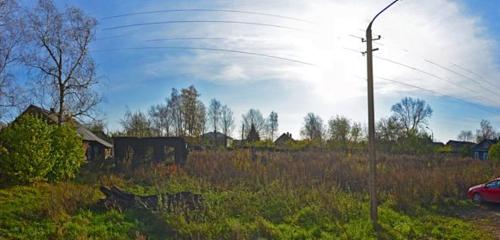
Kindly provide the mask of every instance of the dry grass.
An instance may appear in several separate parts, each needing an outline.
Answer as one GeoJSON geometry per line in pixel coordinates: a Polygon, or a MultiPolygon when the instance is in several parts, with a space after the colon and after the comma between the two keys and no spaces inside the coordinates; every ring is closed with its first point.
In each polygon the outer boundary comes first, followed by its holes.
{"type": "Polygon", "coordinates": [[[38,187],[40,191],[45,193],[46,196],[41,203],[42,214],[55,222],[59,222],[67,220],[71,216],[75,214],[78,209],[91,207],[90,206],[103,196],[97,189],[91,186],[79,184],[60,182],[62,183],[50,184],[40,184],[38,187]]]}
{"type": "MultiPolygon", "coordinates": [[[[286,187],[292,189],[320,186],[330,188],[338,187],[349,192],[362,194],[367,192],[367,156],[360,155],[347,157],[326,151],[322,152],[317,151],[288,153],[284,152],[259,152],[254,159],[250,151],[242,150],[240,151],[216,151],[192,152],[185,170],[188,174],[219,188],[229,188],[233,186],[245,186],[249,188],[257,188],[262,185],[268,185],[277,181],[286,187]]],[[[448,204],[465,199],[466,192],[469,186],[483,182],[494,177],[494,173],[500,173],[500,168],[487,163],[470,159],[448,159],[438,156],[421,157],[401,155],[397,156],[379,155],[377,184],[380,197],[385,200],[392,200],[400,210],[410,210],[415,206],[427,206],[439,204],[448,204]]]]}

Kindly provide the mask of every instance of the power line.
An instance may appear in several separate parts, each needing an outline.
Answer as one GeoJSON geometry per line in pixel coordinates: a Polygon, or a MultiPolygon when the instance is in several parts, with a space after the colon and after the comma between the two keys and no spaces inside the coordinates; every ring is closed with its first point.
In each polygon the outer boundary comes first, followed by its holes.
{"type": "Polygon", "coordinates": [[[92,52],[107,52],[127,50],[156,50],[160,49],[175,50],[197,50],[208,51],[225,52],[242,54],[249,55],[258,56],[275,59],[291,62],[304,65],[312,66],[316,66],[315,64],[307,62],[294,59],[277,56],[253,52],[236,50],[219,48],[194,47],[172,46],[167,46],[163,47],[139,47],[119,48],[99,50],[95,50],[92,52]]]}
{"type": "Polygon", "coordinates": [[[160,25],[164,24],[195,23],[214,23],[235,24],[251,25],[258,26],[262,26],[290,30],[302,32],[308,32],[304,30],[297,28],[287,26],[272,24],[263,23],[255,22],[237,21],[217,20],[175,20],[173,21],[166,21],[150,22],[130,24],[104,28],[103,30],[105,31],[121,29],[135,27],[143,26],[160,25]]]}
{"type": "MultiPolygon", "coordinates": [[[[477,80],[469,77],[465,75],[453,70],[436,63],[427,59],[424,59],[424,61],[425,61],[440,68],[455,74],[459,76],[463,77],[472,81],[478,84],[481,88],[494,94],[495,95],[498,93],[494,92],[490,89],[485,87],[477,80]]],[[[494,85],[493,87],[495,87],[494,85]]]]}
{"type": "MultiPolygon", "coordinates": [[[[444,97],[450,98],[456,101],[461,103],[465,103],[477,107],[479,106],[481,110],[497,115],[498,113],[499,112],[494,112],[480,105],[472,103],[466,100],[446,94],[433,90],[415,85],[408,83],[396,80],[378,76],[375,76],[375,78],[385,81],[408,87],[432,93],[433,94],[444,97]]],[[[366,80],[367,79],[357,76],[360,79],[366,80]]]]}
{"type": "MultiPolygon", "coordinates": [[[[396,61],[386,58],[378,56],[374,56],[377,58],[381,60],[385,61],[398,65],[408,68],[413,70],[427,75],[446,82],[459,88],[465,88],[470,91],[479,94],[479,95],[483,94],[473,89],[466,86],[461,86],[449,80],[434,74],[412,66],[396,61]]],[[[488,98],[484,97],[485,99],[486,100],[494,102],[496,102],[495,100],[488,98]]]]}
{"type": "Polygon", "coordinates": [[[437,91],[425,88],[415,85],[392,79],[376,76],[376,78],[386,81],[413,88],[425,91],[441,96],[453,99],[461,103],[465,103],[470,105],[474,105],[475,107],[479,106],[480,108],[481,109],[485,111],[496,115],[500,113],[494,112],[477,104],[474,104],[470,102],[460,98],[445,94],[442,93],[437,91]]]}
{"type": "MultiPolygon", "coordinates": [[[[481,83],[486,83],[490,85],[492,87],[497,88],[499,87],[485,79],[479,74],[478,74],[459,65],[454,63],[449,63],[471,74],[478,76],[482,80],[475,79],[471,77],[464,74],[458,72],[442,65],[443,64],[439,64],[435,61],[432,61],[424,57],[416,55],[418,56],[418,57],[431,64],[441,68],[457,75],[473,81],[475,82],[486,90],[491,92],[496,95],[496,93],[487,88],[484,88],[481,83]]],[[[413,53],[412,53],[407,49],[396,49],[403,52],[412,54],[417,55],[413,53]]],[[[349,36],[357,38],[361,38],[357,36],[352,34],[349,34],[349,36]]],[[[384,44],[378,43],[376,43],[382,46],[384,46],[384,44]]],[[[390,45],[389,48],[391,48],[390,45]]]]}
{"type": "Polygon", "coordinates": [[[134,12],[117,15],[105,17],[101,19],[104,20],[115,18],[118,18],[137,15],[143,15],[161,13],[184,12],[216,12],[237,13],[252,15],[255,15],[271,17],[291,20],[305,23],[314,24],[314,22],[304,19],[293,17],[275,14],[266,13],[254,11],[235,10],[225,9],[210,9],[198,8],[196,9],[174,9],[160,10],[150,11],[134,12]]]}
{"type": "Polygon", "coordinates": [[[170,41],[181,40],[228,40],[231,38],[215,37],[178,37],[174,38],[163,38],[149,39],[144,41],[151,42],[170,41]]]}
{"type": "MultiPolygon", "coordinates": [[[[482,96],[482,94],[471,88],[458,85],[458,84],[453,82],[449,80],[434,74],[415,67],[410,65],[405,64],[397,61],[382,57],[378,56],[374,56],[377,58],[381,60],[385,61],[401,66],[424,74],[435,78],[446,82],[458,88],[465,88],[472,92],[476,93],[481,96],[482,96]]],[[[343,47],[343,49],[359,53],[360,51],[354,49],[343,47]]],[[[489,98],[483,97],[482,100],[488,100],[486,101],[497,102],[494,100],[489,98]]]]}
{"type": "MultiPolygon", "coordinates": [[[[144,41],[151,42],[169,41],[182,40],[228,40],[231,38],[215,37],[176,37],[172,38],[157,38],[144,40],[144,41]]],[[[129,35],[127,34],[120,34],[118,35],[111,36],[100,38],[98,38],[94,41],[99,41],[118,38],[124,37],[129,35]]]]}
{"type": "Polygon", "coordinates": [[[460,69],[473,75],[475,75],[481,79],[485,82],[489,84],[494,87],[498,87],[494,85],[494,84],[487,80],[481,75],[462,66],[455,63],[450,63],[460,69]]]}

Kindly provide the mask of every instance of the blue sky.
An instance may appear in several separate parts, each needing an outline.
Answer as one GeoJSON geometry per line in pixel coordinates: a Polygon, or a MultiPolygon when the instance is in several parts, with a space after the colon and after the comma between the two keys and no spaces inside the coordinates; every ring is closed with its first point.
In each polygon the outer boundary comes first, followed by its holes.
{"type": "MultiPolygon", "coordinates": [[[[104,101],[100,108],[111,129],[119,129],[119,122],[128,106],[132,110],[147,110],[150,105],[162,102],[173,87],[182,88],[194,84],[202,95],[201,99],[206,103],[212,98],[216,98],[231,107],[235,113],[237,125],[233,135],[238,136],[240,116],[250,108],[257,108],[266,116],[271,111],[279,112],[280,132],[290,132],[298,138],[304,116],[309,112],[316,112],[326,121],[333,116],[342,115],[366,125],[366,109],[365,58],[355,51],[362,51],[364,46],[356,36],[362,36],[369,19],[389,1],[379,0],[352,1],[342,0],[212,1],[175,1],[153,0],[142,1],[94,0],[55,1],[61,6],[74,4],[99,20],[97,39],[92,45],[93,55],[98,64],[101,81],[98,90],[104,94],[104,101]],[[314,66],[283,60],[243,54],[200,50],[174,50],[170,49],[124,50],[136,47],[179,47],[220,48],[266,54],[314,64],[314,66]],[[177,9],[227,9],[280,15],[305,20],[241,13],[191,11],[148,14],[111,18],[106,17],[134,12],[177,9]],[[231,23],[178,23],[107,29],[130,24],[182,20],[196,20],[252,22],[283,26],[282,28],[231,23]],[[177,40],[171,38],[199,38],[177,40]]],[[[442,0],[406,0],[400,2],[382,16],[374,25],[374,32],[383,36],[376,46],[380,49],[375,60],[376,119],[390,115],[390,106],[405,95],[426,100],[435,111],[429,124],[436,139],[442,141],[455,138],[460,130],[476,130],[481,119],[489,119],[500,131],[500,97],[497,93],[500,86],[500,20],[500,2],[492,0],[477,1],[471,0],[454,1],[442,0]],[[408,84],[431,90],[427,91],[408,86],[408,84]]]]}

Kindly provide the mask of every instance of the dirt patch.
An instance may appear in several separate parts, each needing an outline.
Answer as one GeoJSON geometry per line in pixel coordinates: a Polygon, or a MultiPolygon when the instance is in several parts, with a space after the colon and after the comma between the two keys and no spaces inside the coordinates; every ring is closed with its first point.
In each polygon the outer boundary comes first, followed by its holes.
{"type": "Polygon", "coordinates": [[[459,211],[458,214],[460,217],[465,219],[471,222],[475,225],[487,232],[491,233],[498,240],[500,240],[500,204],[482,204],[474,207],[459,211]]]}

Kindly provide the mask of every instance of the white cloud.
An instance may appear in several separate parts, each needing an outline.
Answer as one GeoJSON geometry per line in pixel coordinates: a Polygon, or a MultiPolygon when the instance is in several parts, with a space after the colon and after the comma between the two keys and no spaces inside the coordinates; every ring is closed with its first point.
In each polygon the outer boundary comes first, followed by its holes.
{"type": "MultiPolygon", "coordinates": [[[[297,83],[307,86],[300,94],[310,97],[307,101],[319,108],[304,105],[304,109],[282,109],[283,116],[316,110],[326,118],[336,114],[350,115],[357,120],[363,121],[365,110],[356,106],[364,106],[366,63],[361,54],[344,49],[364,50],[364,45],[351,35],[363,36],[365,28],[373,15],[386,5],[389,1],[377,0],[354,1],[342,0],[335,1],[323,0],[276,0],[272,1],[204,1],[191,5],[170,2],[161,7],[157,1],[144,5],[144,10],[183,8],[219,8],[262,12],[306,19],[312,23],[274,17],[239,13],[206,12],[141,15],[108,22],[107,26],[141,22],[179,20],[224,20],[254,22],[291,27],[305,30],[301,31],[271,27],[237,24],[211,23],[193,23],[158,25],[128,30],[137,33],[128,43],[134,46],[181,46],[228,49],[266,54],[314,64],[314,66],[260,56],[201,50],[190,50],[180,56],[163,53],[160,61],[147,63],[143,67],[144,72],[156,75],[175,72],[223,84],[244,84],[266,80],[297,83]],[[146,38],[206,37],[218,39],[146,42],[146,38]]],[[[375,55],[396,61],[429,73],[429,74],[375,58],[375,75],[388,78],[429,89],[441,93],[492,106],[500,106],[500,98],[489,89],[500,86],[500,70],[495,64],[494,51],[498,49],[497,42],[488,38],[480,19],[466,15],[459,2],[446,0],[421,0],[417,1],[401,1],[381,16],[374,25],[374,33],[383,36],[376,46],[381,49],[375,55]]],[[[423,94],[423,91],[377,79],[377,97],[395,99],[410,92],[423,94]]],[[[296,91],[283,94],[298,94],[296,91]]]]}

